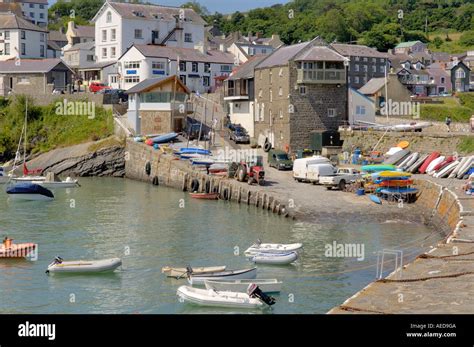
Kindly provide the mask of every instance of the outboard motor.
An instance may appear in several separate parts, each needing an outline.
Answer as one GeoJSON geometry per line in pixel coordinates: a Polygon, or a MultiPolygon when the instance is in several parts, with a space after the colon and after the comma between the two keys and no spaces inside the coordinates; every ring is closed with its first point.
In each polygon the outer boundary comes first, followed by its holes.
{"type": "Polygon", "coordinates": [[[252,298],[257,298],[264,302],[268,305],[271,306],[275,304],[275,300],[273,297],[269,296],[262,292],[258,286],[253,283],[248,286],[247,290],[247,294],[252,298]]]}
{"type": "MultiPolygon", "coordinates": [[[[64,261],[63,260],[61,257],[57,256],[56,256],[51,264],[49,264],[48,269],[51,266],[58,264],[60,264],[64,261]]],[[[46,270],[45,273],[48,274],[49,274],[49,270],[46,270]]]]}
{"type": "Polygon", "coordinates": [[[191,266],[189,265],[187,265],[186,268],[186,274],[189,279],[190,277],[193,272],[193,270],[191,266]]]}
{"type": "Polygon", "coordinates": [[[260,246],[262,243],[261,239],[257,239],[256,244],[258,246],[260,246]]]}

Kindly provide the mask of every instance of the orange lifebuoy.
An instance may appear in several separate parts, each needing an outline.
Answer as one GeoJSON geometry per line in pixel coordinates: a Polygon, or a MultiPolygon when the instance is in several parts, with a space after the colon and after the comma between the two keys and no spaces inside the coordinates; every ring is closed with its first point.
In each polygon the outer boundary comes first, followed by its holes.
{"type": "Polygon", "coordinates": [[[289,153],[289,148],[290,150],[289,144],[286,144],[284,147],[285,152],[288,153],[289,153]]]}

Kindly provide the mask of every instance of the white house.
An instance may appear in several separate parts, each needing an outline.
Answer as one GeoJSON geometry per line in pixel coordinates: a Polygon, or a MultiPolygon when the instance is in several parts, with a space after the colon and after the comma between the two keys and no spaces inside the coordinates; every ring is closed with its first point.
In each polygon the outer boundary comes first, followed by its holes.
{"type": "Polygon", "coordinates": [[[218,79],[230,75],[234,66],[234,60],[231,54],[219,51],[210,51],[203,53],[197,49],[150,45],[144,45],[134,44],[118,60],[118,69],[117,80],[112,85],[112,87],[124,89],[128,89],[145,80],[152,78],[174,75],[178,75],[181,81],[193,92],[207,93],[214,88],[218,79]]]}
{"type": "Polygon", "coordinates": [[[348,118],[350,126],[356,125],[360,125],[359,121],[360,122],[366,122],[375,123],[375,113],[376,109],[374,100],[365,95],[353,88],[349,88],[349,111],[348,118]]]}
{"type": "MultiPolygon", "coordinates": [[[[199,49],[204,53],[205,49],[205,21],[191,9],[185,9],[147,4],[138,4],[111,2],[106,1],[91,21],[95,23],[95,53],[97,62],[115,61],[133,44],[152,44],[186,48],[199,49]]],[[[115,77],[111,77],[108,82],[112,84],[115,77]]]]}
{"type": "Polygon", "coordinates": [[[47,58],[48,34],[46,29],[35,25],[21,17],[12,13],[0,13],[0,61],[15,58],[47,58]]]}
{"type": "Polygon", "coordinates": [[[22,11],[24,17],[35,24],[39,26],[46,27],[48,23],[48,0],[17,0],[17,2],[21,3],[22,11]]]}

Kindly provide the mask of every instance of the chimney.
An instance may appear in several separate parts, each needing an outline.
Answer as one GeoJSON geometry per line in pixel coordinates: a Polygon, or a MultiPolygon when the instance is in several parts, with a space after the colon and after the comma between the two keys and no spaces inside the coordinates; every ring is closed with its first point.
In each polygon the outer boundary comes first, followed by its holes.
{"type": "Polygon", "coordinates": [[[252,39],[252,33],[250,30],[248,33],[248,40],[251,41],[252,39]]]}
{"type": "Polygon", "coordinates": [[[221,43],[219,46],[219,50],[223,52],[225,52],[226,51],[225,46],[225,45],[221,43]]]}
{"type": "Polygon", "coordinates": [[[271,38],[273,39],[271,40],[280,40],[280,36],[277,34],[272,34],[271,38]]]}
{"type": "Polygon", "coordinates": [[[258,39],[262,38],[262,33],[260,32],[256,32],[256,38],[258,39]]]}

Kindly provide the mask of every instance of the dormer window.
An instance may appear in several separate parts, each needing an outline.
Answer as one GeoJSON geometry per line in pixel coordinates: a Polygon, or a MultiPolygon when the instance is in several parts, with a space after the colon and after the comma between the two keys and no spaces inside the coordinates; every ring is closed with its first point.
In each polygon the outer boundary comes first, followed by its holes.
{"type": "Polygon", "coordinates": [[[112,14],[109,10],[109,12],[107,12],[106,18],[106,22],[109,23],[113,22],[112,21],[112,14]]]}
{"type": "Polygon", "coordinates": [[[131,12],[136,16],[139,17],[144,17],[144,14],[142,12],[136,11],[131,12]]]}

